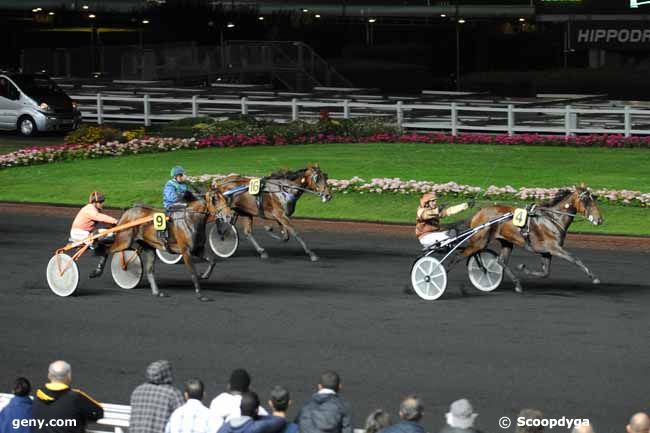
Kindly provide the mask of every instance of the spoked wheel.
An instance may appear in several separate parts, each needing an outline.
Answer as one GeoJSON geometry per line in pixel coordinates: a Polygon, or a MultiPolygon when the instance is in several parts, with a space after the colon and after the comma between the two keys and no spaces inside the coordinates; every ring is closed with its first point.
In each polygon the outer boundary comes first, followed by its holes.
{"type": "Polygon", "coordinates": [[[72,295],[78,287],[79,281],[79,270],[76,262],[71,257],[63,253],[53,255],[49,262],[46,273],[48,284],[53,293],[59,296],[65,297],[72,295]]]}
{"type": "Polygon", "coordinates": [[[411,280],[412,286],[417,295],[426,300],[435,300],[442,296],[447,286],[447,273],[442,263],[434,257],[430,256],[424,256],[415,261],[411,271],[411,280]]]}
{"type": "Polygon", "coordinates": [[[175,264],[179,263],[182,259],[183,258],[181,254],[170,253],[170,252],[157,249],[156,250],[156,254],[159,259],[164,263],[172,265],[175,264]]]}
{"type": "Polygon", "coordinates": [[[215,224],[209,229],[208,240],[211,248],[215,255],[222,258],[228,258],[235,254],[239,244],[238,232],[235,226],[229,223],[217,220],[215,224]]]}
{"type": "Polygon", "coordinates": [[[114,282],[120,287],[124,289],[132,289],[136,287],[141,283],[144,272],[142,261],[138,253],[132,250],[125,250],[114,254],[113,253],[111,260],[111,272],[114,282]]]}
{"type": "Polygon", "coordinates": [[[497,261],[498,256],[495,252],[486,249],[476,253],[469,258],[467,264],[468,276],[473,286],[479,290],[486,292],[490,292],[499,287],[503,279],[504,272],[503,268],[497,261]]]}

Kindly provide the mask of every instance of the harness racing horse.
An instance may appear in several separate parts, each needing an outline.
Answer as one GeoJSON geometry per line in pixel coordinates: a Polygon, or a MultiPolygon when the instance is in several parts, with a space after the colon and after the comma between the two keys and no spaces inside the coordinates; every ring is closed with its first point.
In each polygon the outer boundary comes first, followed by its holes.
{"type": "MultiPolygon", "coordinates": [[[[582,215],[594,225],[601,225],[603,221],[594,196],[587,187],[581,186],[573,190],[567,189],[560,190],[554,198],[535,207],[529,213],[527,227],[521,229],[513,224],[511,219],[485,229],[469,239],[468,245],[462,250],[462,256],[468,257],[486,248],[491,241],[496,240],[501,244],[500,254],[497,260],[508,276],[514,283],[516,292],[523,293],[520,281],[507,265],[514,245],[525,248],[530,251],[542,255],[542,271],[529,270],[522,264],[517,268],[524,271],[527,275],[544,278],[549,276],[552,256],[559,257],[577,266],[587,274],[594,284],[599,284],[600,280],[585,266],[581,260],[565,250],[563,246],[567,232],[575,216],[582,215]]],[[[481,209],[471,219],[470,226],[475,227],[506,213],[515,211],[514,207],[496,205],[481,209]]]]}
{"type": "MultiPolygon", "coordinates": [[[[229,204],[241,220],[245,235],[262,259],[267,259],[268,255],[253,236],[252,231],[253,218],[257,216],[264,219],[276,221],[280,228],[282,237],[271,234],[272,236],[285,242],[292,236],[298,241],[312,261],[317,261],[318,257],[306,244],[291,224],[290,217],[294,214],[296,203],[305,192],[319,195],[323,202],[330,201],[332,197],[328,184],[328,175],[322,171],[317,165],[311,165],[306,168],[294,171],[280,171],[262,179],[262,186],[259,195],[255,196],[246,191],[233,195],[229,204]]],[[[229,176],[213,184],[212,188],[216,189],[223,193],[230,190],[248,185],[252,177],[229,176]]],[[[266,227],[267,231],[272,232],[272,228],[266,227]]]]}
{"type": "MultiPolygon", "coordinates": [[[[129,249],[138,249],[143,262],[144,270],[154,296],[167,297],[158,289],[154,276],[155,249],[168,250],[177,254],[182,254],[185,266],[190,273],[197,297],[202,301],[209,301],[210,299],[202,295],[195,267],[191,260],[192,256],[202,257],[205,241],[205,226],[208,218],[221,217],[228,222],[232,217],[232,211],[229,207],[226,198],[217,191],[208,191],[203,198],[198,198],[188,191],[180,198],[186,205],[170,211],[167,227],[169,238],[167,245],[161,240],[152,224],[144,224],[117,233],[109,253],[115,253],[129,249]]],[[[117,224],[124,224],[162,211],[144,206],[136,206],[126,211],[119,220],[117,224]]],[[[217,258],[204,259],[209,262],[208,270],[202,275],[201,279],[208,278],[214,268],[217,258]]]]}

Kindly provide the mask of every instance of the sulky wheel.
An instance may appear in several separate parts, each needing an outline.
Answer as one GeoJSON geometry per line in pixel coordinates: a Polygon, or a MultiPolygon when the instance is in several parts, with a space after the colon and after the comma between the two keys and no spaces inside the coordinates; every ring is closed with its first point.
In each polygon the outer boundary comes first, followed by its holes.
{"type": "Polygon", "coordinates": [[[136,287],[141,283],[144,272],[142,261],[138,253],[132,250],[125,250],[113,254],[111,260],[111,272],[114,282],[120,287],[124,289],[132,289],[136,287]]]}
{"type": "Polygon", "coordinates": [[[47,266],[47,281],[52,292],[59,296],[64,297],[72,295],[77,289],[79,282],[79,270],[76,262],[71,257],[63,253],[53,255],[47,266]]]}
{"type": "Polygon", "coordinates": [[[437,300],[444,292],[447,285],[447,273],[442,263],[434,257],[430,256],[423,256],[414,262],[411,272],[411,283],[414,290],[422,299],[429,300],[437,300]]]}
{"type": "Polygon", "coordinates": [[[157,257],[163,262],[163,263],[172,265],[179,263],[182,259],[184,257],[180,254],[171,253],[167,251],[157,249],[156,252],[157,257]]]}
{"type": "Polygon", "coordinates": [[[498,255],[494,252],[488,249],[477,252],[468,259],[467,266],[468,275],[471,282],[474,287],[481,291],[488,292],[495,290],[502,283],[504,272],[503,268],[498,262],[498,255]]]}
{"type": "Polygon", "coordinates": [[[238,231],[234,225],[218,220],[217,220],[213,226],[209,229],[208,240],[211,248],[215,255],[222,258],[228,258],[235,254],[239,244],[238,231]]]}

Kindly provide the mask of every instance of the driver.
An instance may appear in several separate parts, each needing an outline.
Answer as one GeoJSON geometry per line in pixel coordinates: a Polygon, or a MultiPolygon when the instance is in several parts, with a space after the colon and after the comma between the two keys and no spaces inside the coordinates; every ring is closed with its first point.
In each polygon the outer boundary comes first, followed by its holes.
{"type": "Polygon", "coordinates": [[[163,192],[163,207],[168,210],[172,205],[178,201],[179,197],[183,195],[186,192],[191,190],[186,182],[185,171],[182,166],[176,166],[172,168],[170,173],[171,179],[166,182],[163,192]]]}
{"type": "MultiPolygon", "coordinates": [[[[94,191],[89,195],[88,204],[81,208],[73,221],[70,233],[70,237],[72,241],[80,241],[87,238],[93,234],[104,231],[106,229],[99,229],[95,231],[96,222],[99,222],[113,225],[117,224],[117,219],[101,212],[103,208],[105,200],[104,194],[98,191],[94,191]]],[[[105,248],[97,248],[96,254],[101,256],[96,268],[89,275],[90,279],[98,277],[102,274],[107,257],[105,253],[105,248]]]]}
{"type": "Polygon", "coordinates": [[[435,192],[424,193],[420,200],[420,205],[417,211],[417,215],[415,233],[423,247],[427,248],[438,242],[441,242],[454,236],[455,229],[443,230],[440,224],[440,219],[459,213],[469,208],[474,206],[474,200],[457,205],[444,208],[437,204],[437,196],[435,192]]]}

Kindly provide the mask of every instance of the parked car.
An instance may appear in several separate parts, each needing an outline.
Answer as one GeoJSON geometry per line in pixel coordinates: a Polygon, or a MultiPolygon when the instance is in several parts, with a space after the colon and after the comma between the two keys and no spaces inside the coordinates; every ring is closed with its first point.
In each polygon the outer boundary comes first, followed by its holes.
{"type": "Polygon", "coordinates": [[[0,129],[11,130],[18,130],[23,136],[32,136],[38,132],[49,131],[69,131],[77,128],[81,121],[81,114],[77,104],[54,82],[44,74],[0,73],[0,129]]]}

